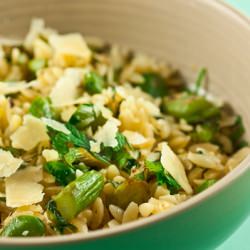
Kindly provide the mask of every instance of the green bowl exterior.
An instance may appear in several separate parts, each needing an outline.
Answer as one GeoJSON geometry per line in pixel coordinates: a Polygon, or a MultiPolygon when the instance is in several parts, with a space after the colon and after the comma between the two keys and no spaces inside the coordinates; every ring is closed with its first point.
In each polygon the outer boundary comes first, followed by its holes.
{"type": "MultiPolygon", "coordinates": [[[[155,249],[159,250],[164,249],[179,250],[199,250],[214,249],[230,235],[242,222],[249,214],[250,208],[249,196],[250,184],[250,172],[249,170],[233,182],[220,191],[215,193],[204,201],[196,204],[192,207],[179,214],[145,226],[125,233],[117,234],[103,238],[84,242],[66,243],[56,245],[46,246],[46,250],[66,250],[70,249],[75,250],[90,250],[106,249],[110,250],[125,249],[131,250],[136,249],[155,249]]],[[[26,247],[26,245],[23,249],[45,250],[45,246],[26,247]]],[[[13,247],[6,247],[6,249],[17,249],[17,246],[13,247]]]]}

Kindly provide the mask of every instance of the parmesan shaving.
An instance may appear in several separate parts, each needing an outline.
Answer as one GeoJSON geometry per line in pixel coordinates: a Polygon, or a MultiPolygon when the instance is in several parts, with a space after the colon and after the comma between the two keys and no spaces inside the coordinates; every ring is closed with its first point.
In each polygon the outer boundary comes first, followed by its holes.
{"type": "Polygon", "coordinates": [[[85,71],[81,69],[76,69],[70,68],[66,70],[65,70],[64,74],[56,83],[50,94],[50,96],[53,106],[57,106],[58,107],[68,105],[74,103],[78,96],[78,87],[82,81],[85,71]]]}
{"type": "Polygon", "coordinates": [[[20,170],[11,176],[6,178],[5,180],[6,190],[6,205],[9,207],[17,207],[34,204],[39,202],[42,201],[43,197],[43,187],[41,184],[37,184],[42,180],[42,169],[39,165],[39,167],[28,167],[24,169],[20,170]]]}
{"type": "Polygon", "coordinates": [[[24,44],[25,48],[29,50],[32,50],[34,43],[35,40],[41,35],[46,38],[48,39],[52,34],[56,34],[56,31],[52,29],[48,28],[45,27],[45,23],[43,19],[39,18],[36,18],[32,19],[31,25],[28,33],[26,37],[25,36],[24,44]]]}
{"type": "Polygon", "coordinates": [[[186,175],[184,167],[178,157],[167,144],[165,142],[161,144],[161,157],[160,159],[161,163],[166,171],[169,172],[172,176],[177,182],[185,191],[186,193],[191,194],[193,193],[192,188],[189,183],[186,175]]]}
{"type": "Polygon", "coordinates": [[[74,34],[59,35],[55,34],[53,35],[49,38],[49,42],[55,53],[54,58],[54,63],[59,66],[65,67],[66,66],[83,66],[89,63],[91,58],[91,52],[88,47],[81,34],[77,33],[72,33],[74,34]]]}
{"type": "Polygon", "coordinates": [[[109,147],[114,147],[118,145],[117,138],[116,140],[116,135],[118,131],[118,126],[120,126],[120,121],[114,118],[112,118],[106,122],[101,128],[100,126],[98,130],[95,134],[93,138],[97,141],[96,142],[92,142],[90,143],[91,147],[91,151],[96,152],[100,152],[100,146],[102,142],[104,146],[109,147]]]}
{"type": "Polygon", "coordinates": [[[46,160],[48,162],[52,161],[56,161],[59,160],[59,155],[57,151],[53,149],[46,149],[42,151],[42,155],[46,160]]]}
{"type": "Polygon", "coordinates": [[[41,142],[50,140],[49,139],[49,138],[46,131],[46,127],[44,123],[39,119],[31,115],[24,115],[23,125],[16,130],[10,137],[10,138],[12,142],[12,146],[15,148],[23,149],[27,151],[32,149],[36,146],[41,142]]]}
{"type": "Polygon", "coordinates": [[[151,147],[154,142],[154,139],[152,138],[146,138],[141,134],[137,132],[126,130],[127,131],[123,131],[123,135],[125,136],[128,141],[132,146],[140,148],[151,147]]]}
{"type": "Polygon", "coordinates": [[[108,119],[112,118],[112,113],[110,109],[106,108],[103,104],[97,103],[94,105],[95,112],[97,113],[101,112],[103,117],[106,119],[108,119]]]}
{"type": "Polygon", "coordinates": [[[85,96],[80,97],[76,99],[63,102],[61,102],[61,103],[57,105],[52,105],[55,106],[59,108],[69,107],[73,105],[77,105],[87,103],[91,101],[91,98],[88,97],[84,95],[85,96]]]}
{"type": "Polygon", "coordinates": [[[33,41],[35,40],[45,27],[44,19],[34,18],[31,23],[30,29],[26,37],[24,42],[24,46],[28,49],[32,49],[33,41]]]}
{"type": "Polygon", "coordinates": [[[8,94],[12,94],[23,91],[24,90],[33,87],[37,85],[37,81],[32,81],[28,83],[23,81],[19,82],[0,82],[0,94],[6,95],[8,94]]]}
{"type": "Polygon", "coordinates": [[[16,170],[20,167],[24,160],[16,158],[10,153],[12,152],[5,151],[1,149],[0,150],[0,177],[8,177],[12,175],[12,174],[16,172],[16,170]]]}

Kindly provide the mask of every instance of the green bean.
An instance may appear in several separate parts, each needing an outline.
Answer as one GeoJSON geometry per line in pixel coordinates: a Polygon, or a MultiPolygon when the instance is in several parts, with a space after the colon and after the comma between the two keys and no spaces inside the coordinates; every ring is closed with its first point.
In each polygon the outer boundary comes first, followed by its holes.
{"type": "Polygon", "coordinates": [[[21,215],[12,219],[9,223],[9,224],[4,227],[1,233],[1,236],[8,237],[20,237],[37,236],[41,236],[45,235],[45,226],[43,222],[37,217],[29,215],[21,215]]]}

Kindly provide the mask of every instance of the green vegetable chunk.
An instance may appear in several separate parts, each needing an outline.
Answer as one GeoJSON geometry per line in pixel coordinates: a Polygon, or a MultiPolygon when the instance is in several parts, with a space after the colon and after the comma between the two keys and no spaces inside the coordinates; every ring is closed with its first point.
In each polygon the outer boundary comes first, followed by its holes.
{"type": "Polygon", "coordinates": [[[174,194],[178,192],[181,188],[180,186],[172,176],[168,173],[167,173],[162,165],[159,161],[153,162],[149,161],[145,161],[145,166],[150,172],[155,174],[157,181],[158,184],[161,185],[166,184],[168,189],[169,189],[171,194],[174,194]]]}
{"type": "Polygon", "coordinates": [[[85,149],[79,148],[70,148],[68,152],[64,155],[64,159],[67,164],[72,165],[74,163],[82,160],[83,150],[85,149]]]}
{"type": "Polygon", "coordinates": [[[231,140],[235,143],[240,140],[243,135],[244,135],[245,131],[245,130],[242,120],[241,116],[238,116],[236,120],[235,124],[230,132],[230,136],[229,134],[231,140]]]}
{"type": "Polygon", "coordinates": [[[113,204],[122,208],[125,209],[131,201],[132,201],[138,204],[143,204],[141,203],[147,202],[151,195],[151,192],[148,183],[144,181],[136,180],[128,180],[117,186],[114,192],[106,196],[108,204],[113,204]]]}
{"type": "Polygon", "coordinates": [[[221,113],[220,112],[219,108],[214,105],[214,104],[204,98],[204,97],[198,96],[183,95],[175,99],[164,99],[163,106],[163,111],[177,118],[182,118],[186,120],[187,122],[192,123],[197,123],[206,121],[206,120],[217,116],[221,113]]]}
{"type": "Polygon", "coordinates": [[[9,224],[4,227],[1,233],[1,236],[8,237],[21,237],[40,236],[44,236],[45,234],[45,226],[43,222],[37,217],[29,215],[21,215],[12,219],[9,223],[9,224]]]}
{"type": "Polygon", "coordinates": [[[72,182],[67,185],[60,193],[56,195],[53,199],[56,205],[56,208],[63,218],[67,221],[72,219],[80,212],[89,205],[98,197],[102,190],[104,185],[104,178],[102,174],[96,171],[92,170],[86,173],[85,173],[72,182]]]}
{"type": "Polygon", "coordinates": [[[209,179],[211,180],[206,180],[204,183],[197,187],[196,192],[197,193],[199,193],[203,191],[214,184],[216,181],[215,179],[209,179]]]}
{"type": "Polygon", "coordinates": [[[196,142],[211,142],[214,138],[215,134],[218,130],[218,128],[216,124],[206,124],[202,125],[198,125],[195,132],[191,133],[192,140],[196,142]]]}
{"type": "Polygon", "coordinates": [[[132,151],[134,150],[131,146],[127,141],[125,136],[122,134],[118,132],[116,136],[116,139],[118,144],[115,148],[109,147],[104,147],[102,144],[101,154],[105,157],[111,162],[118,166],[118,167],[124,171],[129,173],[132,167],[137,165],[137,162],[135,158],[130,154],[129,150],[132,151]]]}
{"type": "Polygon", "coordinates": [[[55,201],[54,200],[50,200],[47,205],[47,214],[51,221],[53,221],[54,225],[55,226],[53,226],[55,230],[62,234],[66,234],[73,233],[77,231],[77,228],[73,225],[69,223],[63,218],[59,212],[56,207],[55,201]]]}
{"type": "Polygon", "coordinates": [[[40,118],[42,117],[51,118],[54,116],[54,111],[52,110],[51,103],[49,99],[50,98],[37,97],[37,98],[33,100],[29,109],[29,113],[30,113],[34,116],[40,118]]]}
{"type": "Polygon", "coordinates": [[[111,164],[110,163],[107,159],[100,155],[96,153],[93,153],[88,151],[83,148],[70,148],[68,152],[64,156],[65,161],[70,165],[71,165],[76,162],[83,162],[89,166],[97,168],[104,168],[111,164]]]}
{"type": "Polygon", "coordinates": [[[79,106],[75,112],[71,117],[69,121],[69,123],[73,124],[74,125],[79,129],[85,129],[89,127],[92,127],[93,130],[95,130],[99,127],[97,126],[102,126],[106,121],[107,120],[103,117],[101,112],[96,109],[95,108],[93,104],[83,104],[79,106]]]}
{"type": "Polygon", "coordinates": [[[35,73],[39,70],[45,67],[47,63],[46,60],[42,59],[39,59],[38,58],[30,60],[29,64],[28,65],[29,70],[34,73],[35,73]]]}
{"type": "Polygon", "coordinates": [[[94,72],[89,72],[91,73],[87,73],[84,80],[84,84],[86,91],[90,94],[94,94],[101,93],[104,87],[104,82],[103,78],[98,75],[98,74],[94,72]]]}
{"type": "Polygon", "coordinates": [[[166,81],[161,75],[152,72],[152,73],[143,73],[144,81],[143,83],[139,85],[143,91],[153,96],[154,97],[162,97],[167,95],[168,94],[168,90],[167,86],[166,81]]]}
{"type": "Polygon", "coordinates": [[[44,165],[44,169],[49,173],[54,176],[57,182],[61,185],[65,186],[76,178],[75,171],[75,170],[68,165],[63,162],[57,161],[52,161],[50,162],[49,162],[44,165]]]}

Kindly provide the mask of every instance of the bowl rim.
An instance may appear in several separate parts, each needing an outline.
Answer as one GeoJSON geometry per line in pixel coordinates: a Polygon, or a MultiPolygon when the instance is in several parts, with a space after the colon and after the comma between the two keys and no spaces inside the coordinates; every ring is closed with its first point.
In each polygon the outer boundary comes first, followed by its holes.
{"type": "MultiPolygon", "coordinates": [[[[181,213],[189,210],[200,203],[207,200],[223,190],[243,175],[250,170],[250,154],[234,169],[211,187],[203,192],[198,194],[184,202],[169,210],[155,215],[125,224],[119,226],[114,228],[106,229],[102,229],[90,232],[84,235],[82,233],[78,233],[70,235],[66,235],[42,237],[37,237],[23,238],[8,238],[0,237],[0,246],[36,246],[57,245],[71,243],[87,242],[104,238],[109,238],[115,235],[132,231],[140,229],[166,219],[172,218],[179,215],[181,213]]],[[[221,12],[225,12],[229,15],[236,21],[241,22],[241,25],[250,30],[250,17],[249,17],[228,3],[223,0],[207,0],[202,4],[207,4],[212,6],[217,9],[220,8],[221,12]]]]}

